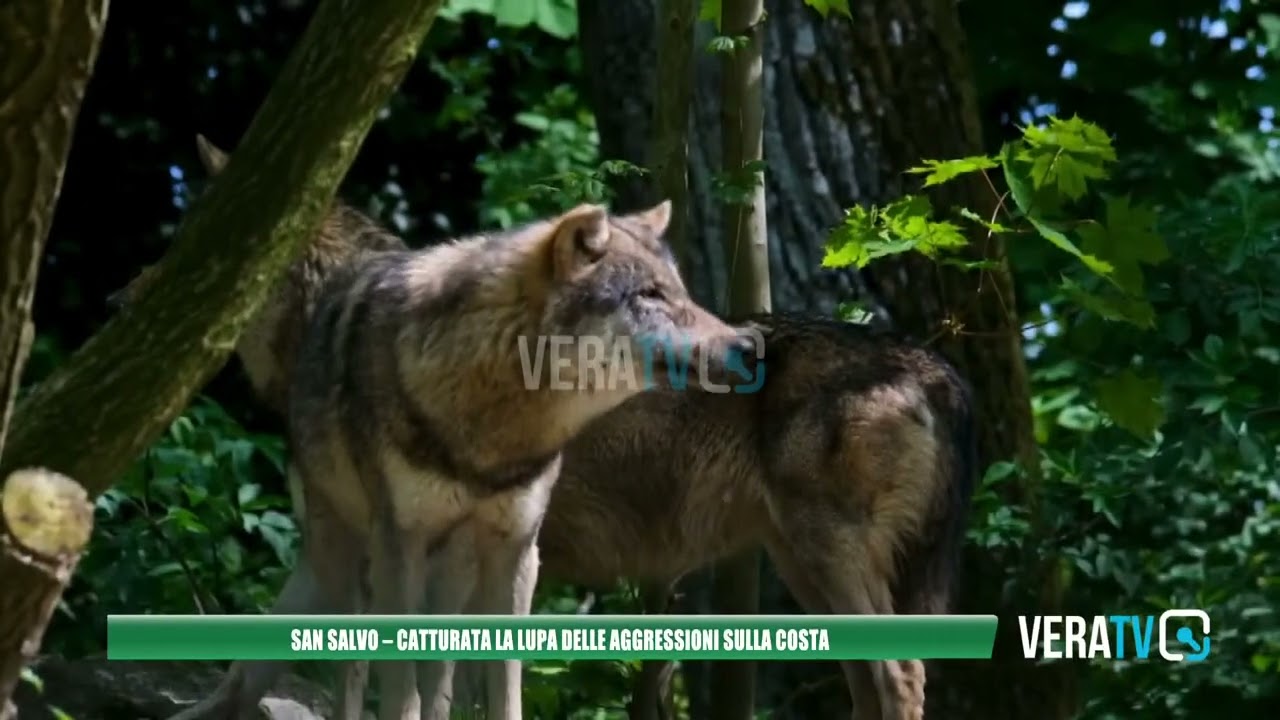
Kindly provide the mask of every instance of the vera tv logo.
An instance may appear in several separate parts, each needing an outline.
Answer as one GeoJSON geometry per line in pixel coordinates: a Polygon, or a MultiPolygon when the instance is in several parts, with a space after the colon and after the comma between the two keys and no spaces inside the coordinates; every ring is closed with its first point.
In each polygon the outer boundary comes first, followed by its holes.
{"type": "Polygon", "coordinates": [[[1196,609],[1171,609],[1158,616],[1116,615],[1087,618],[1082,616],[1018,616],[1025,658],[1066,659],[1127,658],[1148,659],[1154,634],[1160,656],[1170,662],[1196,662],[1204,660],[1210,652],[1210,618],[1204,611],[1196,609]]]}

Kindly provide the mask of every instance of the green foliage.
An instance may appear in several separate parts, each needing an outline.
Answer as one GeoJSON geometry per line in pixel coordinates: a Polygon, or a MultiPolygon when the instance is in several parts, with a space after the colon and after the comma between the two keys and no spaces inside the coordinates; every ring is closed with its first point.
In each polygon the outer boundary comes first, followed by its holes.
{"type": "Polygon", "coordinates": [[[822,263],[823,267],[836,268],[852,265],[860,269],[875,259],[915,250],[933,259],[947,251],[966,246],[967,242],[959,227],[949,222],[937,222],[930,220],[932,208],[928,199],[922,196],[906,196],[884,207],[867,209],[857,206],[847,210],[842,225],[832,231],[822,263]]]}
{"type": "Polygon", "coordinates": [[[849,4],[849,0],[804,0],[805,4],[815,9],[825,18],[833,11],[840,15],[847,17],[851,17],[851,13],[849,4]]]}
{"type": "Polygon", "coordinates": [[[94,540],[64,598],[50,632],[50,644],[77,653],[101,651],[107,614],[138,612],[142,607],[153,613],[260,613],[269,608],[295,557],[298,535],[285,493],[269,489],[281,485],[283,473],[283,441],[278,436],[249,433],[212,401],[202,399],[173,423],[164,437],[111,489],[96,501],[94,540]]]}
{"type": "MultiPolygon", "coordinates": [[[[1280,294],[1269,280],[1280,270],[1280,190],[1257,185],[1245,171],[1227,177],[1164,208],[1154,221],[1160,244],[1135,242],[1140,258],[1168,256],[1177,260],[1145,266],[1145,295],[1151,322],[1141,324],[1104,322],[1099,306],[1080,311],[1078,295],[1062,294],[1036,274],[1022,274],[1024,291],[1044,293],[1046,316],[1059,326],[1051,333],[1034,332],[1028,342],[1037,440],[1042,445],[1038,497],[1045,526],[1032,529],[1017,522],[1022,513],[982,487],[976,496],[972,541],[996,548],[1033,547],[1042,558],[1055,553],[1067,583],[1066,611],[1074,614],[1157,613],[1169,607],[1202,607],[1214,618],[1214,650],[1209,663],[1178,665],[1153,662],[1100,662],[1083,676],[1084,718],[1113,720],[1159,716],[1183,720],[1227,714],[1244,718],[1270,717],[1269,704],[1280,691],[1280,625],[1274,611],[1280,604],[1280,556],[1274,551],[1280,526],[1280,490],[1276,483],[1279,442],[1280,352],[1274,333],[1280,317],[1280,294]]],[[[1127,204],[1113,199],[1108,204],[1118,219],[1130,211],[1127,204]]],[[[1016,472],[992,468],[987,481],[1016,472]]],[[[1124,225],[1108,213],[1108,226],[1124,225]]]]}
{"type": "MultiPolygon", "coordinates": [[[[1076,311],[1146,329],[1155,319],[1144,290],[1143,267],[1157,265],[1169,258],[1169,251],[1155,229],[1156,215],[1152,207],[1133,203],[1128,196],[1110,196],[1092,186],[1108,179],[1117,158],[1108,135],[1099,127],[1076,117],[1064,120],[1050,116],[1044,126],[1027,125],[1018,140],[1005,144],[997,155],[926,161],[906,172],[925,176],[923,187],[938,186],[980,173],[993,193],[995,212],[987,219],[969,207],[951,208],[954,214],[970,223],[968,237],[960,225],[936,218],[933,207],[925,196],[907,195],[885,206],[848,208],[843,222],[830,233],[822,264],[828,268],[863,267],[877,259],[910,251],[962,269],[982,271],[994,265],[990,260],[968,254],[971,238],[1002,236],[1022,243],[1021,235],[1035,235],[1081,262],[1079,267],[1062,268],[1057,296],[1071,301],[1076,311]],[[1092,191],[1092,206],[1103,205],[1104,221],[1077,217],[1091,206],[1081,202],[1092,191]],[[1009,191],[997,195],[991,171],[999,168],[1009,191]]],[[[1150,435],[1165,418],[1156,397],[1159,383],[1129,373],[1099,382],[1095,387],[1099,408],[1119,426],[1141,436],[1150,435]]]]}
{"type": "Polygon", "coordinates": [[[478,159],[477,167],[485,178],[481,216],[485,222],[507,227],[551,213],[562,211],[582,202],[606,202],[610,199],[609,178],[641,174],[643,169],[621,160],[598,161],[598,137],[592,117],[575,90],[565,84],[553,89],[531,107],[515,116],[515,123],[531,132],[532,138],[508,151],[489,154],[478,159]]]}
{"type": "Polygon", "coordinates": [[[472,12],[493,17],[498,26],[521,28],[532,25],[556,38],[569,39],[577,34],[577,14],[574,0],[450,0],[439,10],[440,17],[457,21],[465,13],[472,12]]]}

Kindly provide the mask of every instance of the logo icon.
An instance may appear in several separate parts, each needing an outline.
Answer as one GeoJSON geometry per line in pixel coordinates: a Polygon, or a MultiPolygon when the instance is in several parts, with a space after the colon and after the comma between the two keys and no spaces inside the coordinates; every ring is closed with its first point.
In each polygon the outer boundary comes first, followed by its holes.
{"type": "Polygon", "coordinates": [[[1163,612],[1159,619],[1159,651],[1164,659],[1173,662],[1198,662],[1204,660],[1210,652],[1210,618],[1203,610],[1179,609],[1163,612]],[[1171,650],[1168,635],[1168,627],[1172,618],[1199,618],[1203,638],[1197,641],[1195,633],[1190,625],[1179,626],[1173,636],[1179,644],[1190,650],[1189,654],[1171,650]]]}

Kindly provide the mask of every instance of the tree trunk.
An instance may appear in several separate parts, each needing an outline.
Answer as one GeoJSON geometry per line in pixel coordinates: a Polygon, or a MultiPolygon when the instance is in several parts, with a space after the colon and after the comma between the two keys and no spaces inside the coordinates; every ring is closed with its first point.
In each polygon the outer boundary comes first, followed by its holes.
{"type": "Polygon", "coordinates": [[[83,96],[97,56],[108,7],[108,0],[21,0],[0,6],[0,145],[3,149],[5,172],[0,175],[0,288],[0,451],[2,455],[16,395],[34,335],[31,312],[39,264],[61,187],[65,166],[83,96]]]}
{"type": "Polygon", "coordinates": [[[159,265],[157,278],[128,310],[115,317],[50,378],[39,385],[17,409],[3,468],[45,465],[80,480],[93,496],[103,492],[185,407],[191,395],[225,362],[243,325],[322,218],[377,112],[408,69],[442,0],[323,0],[226,168],[185,218],[173,247],[159,265]]]}
{"type": "Polygon", "coordinates": [[[666,236],[681,266],[686,268],[688,261],[689,192],[688,181],[688,122],[694,84],[694,31],[696,20],[696,6],[687,0],[658,0],[659,5],[655,30],[658,41],[657,56],[657,76],[665,80],[656,90],[653,114],[653,143],[650,150],[651,168],[659,197],[649,197],[645,205],[651,205],[664,198],[672,201],[672,216],[666,236]]]}
{"type": "Polygon", "coordinates": [[[93,507],[82,487],[68,478],[41,470],[21,470],[8,477],[0,497],[0,578],[4,578],[6,591],[0,593],[0,720],[9,720],[8,702],[17,684],[22,669],[34,658],[40,647],[44,630],[90,536],[93,518],[93,507]]]}
{"type": "MultiPolygon", "coordinates": [[[[798,0],[767,0],[764,33],[764,146],[774,304],[788,310],[830,311],[841,300],[867,299],[867,285],[887,306],[894,325],[922,340],[934,341],[974,387],[981,467],[998,460],[1017,459],[1034,476],[1036,454],[1012,280],[1005,266],[980,278],[909,257],[876,262],[866,274],[867,284],[819,269],[824,239],[849,205],[887,202],[917,189],[906,185],[903,171],[926,158],[949,158],[983,152],[972,78],[954,3],[949,0],[871,0],[854,4],[855,18],[821,17],[798,0]],[[939,333],[952,314],[963,326],[960,334],[939,333]]],[[[954,719],[1068,717],[1074,700],[1060,670],[1036,667],[1022,659],[1012,615],[1053,605],[1058,589],[1044,581],[1044,597],[1018,602],[1000,596],[1009,573],[1017,573],[1035,586],[1045,569],[1019,566],[1020,558],[995,558],[971,552],[963,577],[958,610],[1002,614],[995,663],[946,662],[930,669],[927,717],[954,719]]],[[[580,27],[591,102],[596,109],[604,156],[644,162],[633,140],[646,134],[643,90],[654,86],[651,39],[633,29],[652,25],[652,0],[579,0],[580,27]]],[[[718,69],[712,57],[700,57],[690,143],[692,281],[701,301],[722,299],[727,278],[716,242],[722,221],[710,188],[719,153],[718,69]]],[[[760,681],[762,707],[814,683],[810,665],[789,663],[765,665],[760,681]]],[[[931,196],[936,207],[960,203],[980,212],[993,206],[994,198],[979,175],[969,182],[949,183],[931,196]]],[[[829,716],[830,703],[788,696],[783,717],[829,716]]],[[[976,250],[1003,263],[1003,247],[982,238],[976,250]]],[[[1033,505],[1033,483],[1024,483],[1007,499],[1033,505]]],[[[618,187],[620,205],[637,201],[635,181],[618,187]]],[[[689,678],[692,707],[704,718],[697,679],[689,678]]],[[[782,594],[771,576],[765,581],[766,598],[782,594]]],[[[843,692],[839,681],[824,684],[827,694],[843,692]]]]}
{"type": "MultiPolygon", "coordinates": [[[[766,177],[771,299],[776,307],[830,313],[839,301],[867,295],[862,279],[853,271],[820,269],[823,250],[820,240],[852,201],[874,200],[860,180],[865,174],[865,154],[850,140],[831,133],[838,118],[808,117],[791,77],[781,98],[774,77],[780,56],[798,49],[778,47],[774,2],[768,2],[764,33],[765,156],[769,169],[766,177]]],[[[656,50],[653,35],[636,30],[655,26],[655,0],[578,0],[579,37],[587,68],[586,95],[597,112],[602,155],[652,167],[646,145],[652,126],[653,91],[657,78],[656,50]]],[[[712,180],[722,166],[720,161],[719,58],[703,51],[713,34],[707,23],[699,23],[694,50],[698,70],[689,127],[689,182],[694,199],[691,204],[687,278],[699,301],[722,309],[726,293],[726,271],[722,261],[720,205],[712,199],[712,180]]],[[[652,200],[651,179],[628,177],[613,185],[618,210],[638,209],[652,200]]],[[[814,52],[817,15],[805,41],[809,53],[814,52]]]]}
{"type": "MultiPolygon", "coordinates": [[[[723,56],[720,100],[721,116],[722,180],[732,188],[730,201],[722,203],[722,242],[728,294],[725,310],[730,317],[772,310],[764,178],[751,167],[762,160],[763,102],[761,85],[763,0],[723,0],[721,34],[730,38],[746,38],[746,44],[723,56]]],[[[725,614],[758,614],[760,606],[760,551],[754,548],[718,563],[712,572],[711,602],[717,612],[725,614]]],[[[755,713],[757,663],[750,661],[714,663],[710,668],[710,718],[714,720],[752,720],[755,713]]]]}
{"type": "MultiPolygon", "coordinates": [[[[647,192],[646,207],[664,198],[672,202],[672,217],[665,235],[682,269],[687,273],[689,258],[688,122],[694,81],[694,30],[697,17],[696,6],[688,0],[659,0],[653,36],[657,39],[657,75],[665,81],[656,87],[653,108],[650,156],[653,191],[647,192]]],[[[670,682],[674,671],[673,661],[642,661],[639,674],[634,680],[628,710],[629,720],[673,720],[675,716],[673,690],[670,682]]],[[[661,584],[642,587],[641,594],[646,614],[662,614],[668,610],[672,588],[661,584]]]]}

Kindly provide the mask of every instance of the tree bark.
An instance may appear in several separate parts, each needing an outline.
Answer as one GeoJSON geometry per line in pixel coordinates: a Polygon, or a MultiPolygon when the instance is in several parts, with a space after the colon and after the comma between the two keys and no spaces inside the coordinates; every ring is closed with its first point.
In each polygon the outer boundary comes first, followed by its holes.
{"type": "MultiPolygon", "coordinates": [[[[766,186],[772,304],[782,308],[830,313],[839,301],[868,297],[863,280],[854,271],[821,269],[822,240],[849,203],[876,199],[877,183],[861,183],[868,162],[855,142],[839,135],[839,118],[805,112],[793,77],[781,89],[775,78],[780,62],[798,49],[780,47],[774,3],[767,2],[768,19],[764,22],[764,154],[769,165],[766,186]]],[[[646,141],[650,136],[655,86],[667,83],[667,75],[656,75],[656,49],[653,35],[636,30],[655,26],[655,0],[578,0],[579,38],[587,69],[586,95],[597,112],[602,156],[646,164],[646,141]]],[[[721,238],[720,206],[712,200],[712,179],[720,170],[719,58],[703,51],[713,34],[707,23],[698,24],[694,52],[697,69],[689,129],[689,183],[692,194],[686,276],[698,300],[711,307],[723,307],[727,286],[721,238]]],[[[652,178],[627,177],[613,184],[619,210],[640,208],[652,200],[652,178]]],[[[797,50],[812,54],[818,41],[815,21],[799,39],[805,45],[797,50]]]]}
{"type": "Polygon", "coordinates": [[[157,269],[157,278],[128,310],[116,316],[49,379],[39,385],[17,409],[3,468],[43,464],[80,480],[93,496],[103,492],[185,407],[191,395],[225,362],[243,325],[319,223],[378,111],[410,66],[442,0],[323,0],[226,168],[185,218],[174,244],[157,269]]]}
{"type": "Polygon", "coordinates": [[[18,388],[34,336],[31,312],[39,264],[56,205],[80,107],[97,56],[108,8],[108,0],[21,0],[0,6],[0,140],[6,171],[0,175],[0,253],[0,380],[0,457],[3,451],[18,388]]]}
{"type": "MultiPolygon", "coordinates": [[[[798,0],[767,0],[764,27],[764,146],[774,304],[782,309],[827,312],[842,300],[883,300],[893,325],[922,340],[933,342],[974,386],[981,468],[997,460],[1018,460],[1034,479],[1036,453],[1013,287],[1001,244],[981,238],[975,249],[1001,266],[981,277],[938,267],[923,258],[905,257],[875,263],[863,277],[819,270],[824,239],[850,205],[888,202],[918,188],[906,184],[903,171],[926,158],[950,158],[984,152],[970,67],[954,3],[950,0],[872,0],[853,4],[855,18],[821,17],[798,0]]],[[[1001,614],[995,663],[946,662],[930,668],[927,717],[974,718],[1068,717],[1075,701],[1061,669],[1036,667],[1022,659],[1012,615],[1053,607],[1057,593],[1052,574],[1019,558],[996,558],[975,552],[967,559],[957,610],[1001,614]],[[1042,597],[1017,601],[1000,596],[1011,571],[1044,590],[1042,597]]],[[[588,85],[606,157],[642,162],[633,140],[646,134],[643,89],[654,86],[651,39],[633,29],[652,25],[652,0],[579,0],[580,26],[588,85]]],[[[714,238],[720,237],[721,218],[710,188],[719,155],[718,69],[711,58],[700,56],[690,135],[691,283],[704,303],[724,297],[726,271],[714,238]]],[[[813,682],[812,667],[789,663],[764,665],[760,681],[762,707],[813,682]]],[[[996,201],[980,176],[942,186],[930,196],[937,208],[960,203],[980,213],[996,201]]],[[[787,697],[785,717],[830,716],[832,693],[843,693],[839,681],[824,684],[826,699],[787,697]]],[[[1034,506],[1034,481],[1014,486],[1008,501],[1034,506]]],[[[706,717],[697,679],[688,678],[694,717],[706,717]]],[[[620,204],[634,203],[635,182],[617,187],[620,204]]],[[[771,575],[765,581],[765,598],[783,595],[771,575]]]]}
{"type": "Polygon", "coordinates": [[[8,720],[7,703],[17,685],[22,669],[33,660],[40,647],[45,628],[90,536],[93,520],[93,507],[82,487],[68,478],[42,470],[21,470],[9,476],[0,495],[0,575],[5,581],[0,588],[0,720],[8,720]]]}
{"type": "MultiPolygon", "coordinates": [[[[655,87],[652,120],[652,139],[648,158],[653,180],[647,185],[637,185],[631,195],[645,194],[645,206],[664,198],[672,202],[672,215],[665,237],[682,269],[687,275],[689,264],[689,244],[688,127],[694,80],[694,31],[697,19],[697,6],[688,0],[658,0],[655,26],[657,75],[665,80],[655,87]]],[[[628,712],[629,720],[672,720],[675,716],[671,679],[674,671],[674,663],[670,661],[644,661],[633,683],[628,712]]],[[[658,615],[667,611],[672,587],[661,585],[642,588],[641,593],[646,613],[658,615]]]]}
{"type": "MultiPolygon", "coordinates": [[[[746,43],[723,56],[720,95],[723,178],[737,190],[747,190],[742,201],[724,202],[722,212],[722,242],[728,294],[726,311],[731,317],[772,310],[764,177],[750,168],[762,160],[763,143],[762,52],[763,0],[723,0],[721,34],[732,39],[745,38],[746,43]]],[[[716,611],[726,614],[758,614],[760,607],[760,550],[752,548],[719,563],[712,571],[711,602],[716,611]]],[[[755,713],[757,665],[752,661],[714,663],[710,670],[710,719],[715,720],[751,720],[755,713]]]]}
{"type": "Polygon", "coordinates": [[[652,124],[653,130],[649,164],[660,198],[648,198],[647,205],[664,198],[672,201],[672,217],[665,237],[683,269],[688,263],[689,190],[688,185],[688,122],[694,82],[694,31],[696,20],[696,6],[687,0],[658,0],[659,5],[655,27],[657,42],[657,76],[664,79],[656,88],[652,124]]]}

